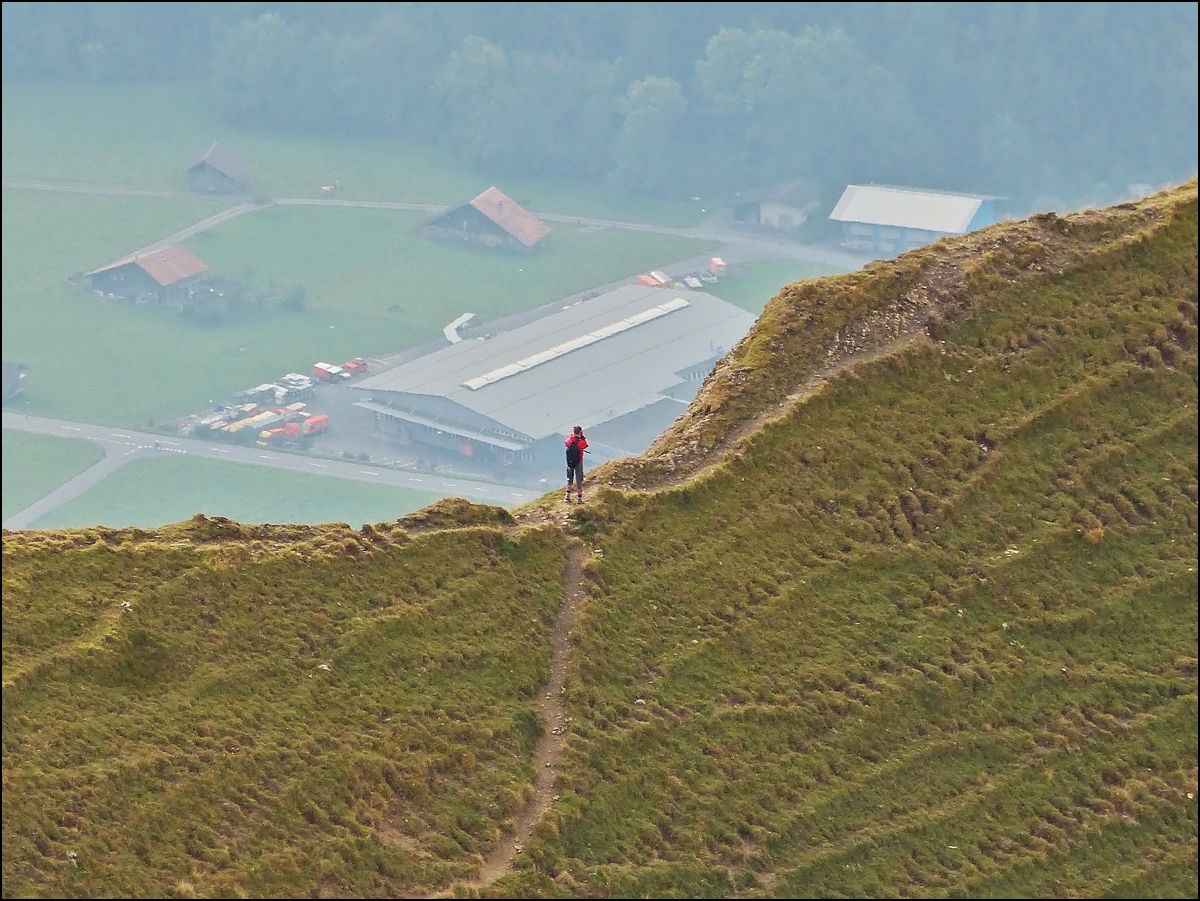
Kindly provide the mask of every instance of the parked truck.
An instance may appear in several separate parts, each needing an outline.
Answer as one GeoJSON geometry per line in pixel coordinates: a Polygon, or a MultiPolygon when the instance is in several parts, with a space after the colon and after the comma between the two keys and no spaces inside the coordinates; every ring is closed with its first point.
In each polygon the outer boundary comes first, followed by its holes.
{"type": "Polygon", "coordinates": [[[337,380],[347,380],[351,378],[351,374],[341,367],[323,362],[317,362],[313,368],[313,374],[315,378],[331,382],[337,380]]]}
{"type": "Polygon", "coordinates": [[[353,377],[367,372],[368,368],[365,358],[357,357],[342,364],[342,368],[353,377]]]}
{"type": "Polygon", "coordinates": [[[289,422],[282,426],[261,431],[257,443],[259,447],[267,447],[273,445],[295,443],[301,436],[302,425],[298,422],[289,422]]]}
{"type": "Polygon", "coordinates": [[[293,445],[306,446],[311,437],[328,429],[329,420],[326,414],[309,415],[303,422],[295,421],[272,423],[270,428],[265,428],[258,434],[257,445],[261,447],[293,445]]]}
{"type": "Polygon", "coordinates": [[[329,417],[325,414],[317,414],[306,419],[300,427],[300,434],[304,436],[311,436],[327,430],[329,426],[329,417]]]}

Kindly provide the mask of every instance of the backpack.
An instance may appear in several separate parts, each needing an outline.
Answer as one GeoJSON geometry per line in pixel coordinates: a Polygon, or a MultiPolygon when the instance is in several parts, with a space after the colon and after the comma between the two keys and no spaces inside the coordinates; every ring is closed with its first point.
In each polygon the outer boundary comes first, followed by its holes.
{"type": "Polygon", "coordinates": [[[576,465],[580,463],[582,459],[582,452],[579,445],[577,436],[571,435],[566,441],[566,455],[567,463],[571,465],[576,465]]]}

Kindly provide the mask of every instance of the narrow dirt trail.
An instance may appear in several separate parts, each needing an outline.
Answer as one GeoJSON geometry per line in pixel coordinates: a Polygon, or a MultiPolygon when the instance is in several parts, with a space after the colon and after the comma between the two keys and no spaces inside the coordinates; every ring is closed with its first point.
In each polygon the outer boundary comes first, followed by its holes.
{"type": "Polygon", "coordinates": [[[767,424],[783,417],[793,408],[806,401],[825,384],[846,371],[876,360],[896,354],[919,342],[929,339],[923,330],[914,330],[900,335],[884,343],[849,354],[826,364],[811,374],[796,388],[779,401],[733,429],[704,459],[639,489],[645,493],[655,493],[672,489],[699,478],[716,468],[738,450],[742,442],[763,429],[767,424]]]}
{"type": "Polygon", "coordinates": [[[533,763],[535,770],[533,794],[517,815],[515,829],[501,839],[485,859],[479,877],[456,885],[476,890],[486,887],[508,871],[516,855],[522,852],[536,824],[548,810],[556,795],[555,776],[568,725],[566,706],[563,699],[565,676],[570,657],[570,634],[584,590],[583,583],[583,564],[588,550],[577,540],[573,540],[568,548],[563,580],[563,597],[552,632],[551,671],[548,679],[539,689],[535,700],[544,722],[543,731],[535,745],[533,763]]]}

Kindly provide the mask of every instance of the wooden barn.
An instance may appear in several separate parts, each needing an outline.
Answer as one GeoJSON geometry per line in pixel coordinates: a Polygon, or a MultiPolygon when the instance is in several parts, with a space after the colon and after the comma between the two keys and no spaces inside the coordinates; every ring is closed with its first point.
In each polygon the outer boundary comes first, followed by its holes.
{"type": "Polygon", "coordinates": [[[247,163],[243,157],[219,142],[214,142],[195,154],[188,163],[186,172],[189,188],[194,191],[205,193],[236,193],[246,185],[247,163]]]}
{"type": "Polygon", "coordinates": [[[88,273],[92,287],[97,293],[119,297],[141,303],[152,301],[173,305],[182,305],[192,296],[199,278],[210,268],[184,246],[172,246],[163,249],[130,256],[88,273]]]}
{"type": "Polygon", "coordinates": [[[455,240],[492,247],[502,247],[529,253],[544,246],[550,230],[545,224],[494,186],[469,201],[438,215],[425,224],[425,232],[432,237],[455,240]]]}
{"type": "Polygon", "coordinates": [[[820,188],[802,177],[762,188],[741,191],[733,198],[732,209],[734,221],[790,232],[800,227],[819,206],[820,188]]]}

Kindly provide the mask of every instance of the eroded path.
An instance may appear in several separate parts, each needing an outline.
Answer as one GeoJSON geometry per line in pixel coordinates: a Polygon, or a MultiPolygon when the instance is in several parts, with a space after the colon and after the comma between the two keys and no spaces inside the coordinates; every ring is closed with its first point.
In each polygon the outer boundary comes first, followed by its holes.
{"type": "Polygon", "coordinates": [[[552,633],[552,652],[549,678],[540,688],[535,701],[543,718],[543,731],[535,746],[533,761],[535,772],[532,796],[517,815],[515,828],[502,838],[487,856],[478,878],[458,885],[477,890],[489,885],[509,870],[515,857],[523,851],[536,824],[547,812],[557,793],[555,782],[557,768],[569,722],[564,701],[564,683],[570,656],[570,633],[584,592],[583,577],[583,564],[588,552],[578,540],[572,539],[568,549],[563,578],[563,596],[552,633]]]}

